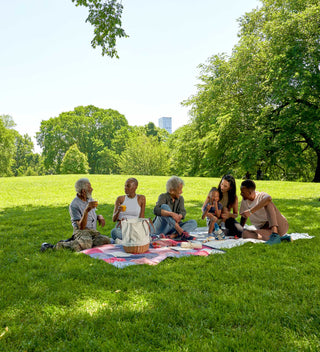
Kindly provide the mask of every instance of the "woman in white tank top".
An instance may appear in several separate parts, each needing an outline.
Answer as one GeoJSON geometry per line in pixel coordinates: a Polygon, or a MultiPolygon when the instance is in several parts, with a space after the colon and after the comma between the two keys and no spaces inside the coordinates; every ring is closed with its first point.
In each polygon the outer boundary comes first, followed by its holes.
{"type": "Polygon", "coordinates": [[[119,225],[119,221],[123,219],[136,218],[144,218],[146,200],[144,195],[136,194],[136,190],[138,186],[138,181],[134,178],[129,178],[125,183],[125,195],[117,197],[114,208],[113,216],[112,218],[113,222],[118,222],[115,228],[111,230],[111,235],[114,240],[118,238],[122,240],[122,234],[121,229],[119,225]],[[123,209],[125,205],[125,210],[123,209]]]}

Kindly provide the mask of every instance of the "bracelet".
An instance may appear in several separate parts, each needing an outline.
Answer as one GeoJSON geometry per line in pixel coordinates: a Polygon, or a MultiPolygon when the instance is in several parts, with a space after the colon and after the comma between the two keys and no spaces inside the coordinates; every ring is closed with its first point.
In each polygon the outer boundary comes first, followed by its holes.
{"type": "Polygon", "coordinates": [[[249,211],[250,216],[252,213],[250,208],[249,211]]]}

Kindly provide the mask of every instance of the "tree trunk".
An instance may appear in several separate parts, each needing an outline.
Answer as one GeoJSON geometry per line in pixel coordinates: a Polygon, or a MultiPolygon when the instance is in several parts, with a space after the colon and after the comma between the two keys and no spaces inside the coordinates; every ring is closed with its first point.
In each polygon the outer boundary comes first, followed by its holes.
{"type": "Polygon", "coordinates": [[[314,178],[312,182],[320,182],[320,150],[318,150],[316,151],[317,157],[317,165],[314,178]]]}

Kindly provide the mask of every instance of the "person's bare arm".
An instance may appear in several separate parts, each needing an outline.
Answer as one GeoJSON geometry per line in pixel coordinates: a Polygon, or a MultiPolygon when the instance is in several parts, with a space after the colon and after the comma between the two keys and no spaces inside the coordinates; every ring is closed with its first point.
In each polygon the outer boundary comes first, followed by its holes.
{"type": "Polygon", "coordinates": [[[102,228],[103,227],[105,226],[105,220],[103,216],[102,215],[98,215],[97,218],[97,220],[102,228]]]}
{"type": "Polygon", "coordinates": [[[218,204],[219,204],[216,200],[213,205],[214,206],[216,210],[215,209],[215,214],[217,218],[220,218],[221,214],[221,208],[220,210],[218,204]]]}
{"type": "Polygon", "coordinates": [[[269,195],[264,198],[257,204],[250,209],[247,209],[241,213],[240,214],[242,217],[246,219],[250,217],[250,215],[262,208],[268,205],[272,200],[271,195],[270,197],[269,195]]]}
{"type": "Polygon", "coordinates": [[[162,209],[161,210],[161,216],[170,217],[172,217],[176,222],[180,222],[182,218],[182,214],[179,214],[172,212],[162,209]]]}
{"type": "Polygon", "coordinates": [[[88,214],[91,210],[95,208],[97,203],[95,202],[89,202],[86,208],[85,209],[83,214],[81,218],[78,222],[78,226],[80,230],[82,230],[86,228],[88,218],[88,214]]]}
{"type": "Polygon", "coordinates": [[[142,218],[146,217],[145,216],[145,211],[146,199],[144,195],[138,195],[138,201],[141,208],[139,217],[142,218]]]}
{"type": "Polygon", "coordinates": [[[221,216],[224,221],[225,221],[229,218],[234,218],[234,219],[238,217],[238,199],[236,196],[236,198],[230,209],[232,209],[232,214],[229,209],[225,208],[223,208],[222,214],[221,216]]]}
{"type": "Polygon", "coordinates": [[[211,203],[210,200],[211,202],[209,195],[206,198],[206,199],[202,207],[202,213],[203,211],[202,218],[202,219],[206,219],[205,218],[208,214],[209,211],[211,207],[211,203]]]}
{"type": "Polygon", "coordinates": [[[118,220],[119,215],[121,211],[121,207],[120,206],[124,201],[125,197],[124,196],[120,196],[118,197],[117,197],[114,208],[113,216],[112,217],[112,221],[115,222],[118,220]]]}
{"type": "Polygon", "coordinates": [[[205,219],[206,216],[208,216],[209,211],[211,207],[211,205],[212,204],[208,203],[206,204],[206,208],[204,207],[202,208],[206,210],[203,211],[202,218],[203,219],[205,219]]]}
{"type": "Polygon", "coordinates": [[[269,195],[264,198],[257,204],[250,209],[251,214],[268,205],[272,200],[271,195],[270,197],[269,195]]]}

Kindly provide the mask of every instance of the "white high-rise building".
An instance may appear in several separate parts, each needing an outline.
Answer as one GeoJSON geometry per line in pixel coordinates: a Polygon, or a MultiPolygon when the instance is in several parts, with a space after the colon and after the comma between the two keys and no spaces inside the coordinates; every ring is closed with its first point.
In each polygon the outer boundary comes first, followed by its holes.
{"type": "Polygon", "coordinates": [[[158,119],[159,127],[162,128],[166,129],[168,133],[172,134],[172,118],[170,117],[162,117],[158,119]]]}

